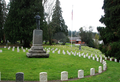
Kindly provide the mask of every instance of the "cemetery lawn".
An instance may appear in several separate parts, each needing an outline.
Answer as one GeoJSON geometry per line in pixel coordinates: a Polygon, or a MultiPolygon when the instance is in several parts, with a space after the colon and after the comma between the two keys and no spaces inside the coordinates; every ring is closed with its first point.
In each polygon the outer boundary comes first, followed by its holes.
{"type": "MultiPolygon", "coordinates": [[[[0,65],[1,79],[4,80],[15,80],[15,74],[18,72],[23,72],[24,74],[24,80],[27,81],[39,81],[39,73],[42,72],[47,72],[48,76],[48,80],[60,80],[61,72],[64,71],[68,71],[68,78],[77,78],[77,73],[80,69],[84,70],[84,74],[85,76],[90,75],[90,68],[95,68],[96,74],[98,71],[98,67],[103,65],[94,60],[86,58],[80,57],[77,54],[76,56],[72,55],[68,55],[67,52],[64,56],[62,52],[64,50],[66,53],[67,49],[70,53],[71,49],[69,46],[45,46],[43,47],[48,49],[49,47],[50,49],[54,48],[54,51],[57,47],[59,49],[54,53],[50,52],[50,57],[48,58],[27,58],[25,53],[29,51],[23,52],[20,48],[20,53],[19,51],[18,53],[16,48],[15,51],[12,51],[12,49],[8,50],[9,49],[0,48],[0,50],[4,50],[2,51],[4,52],[0,53],[0,65]],[[60,48],[61,52],[60,54],[57,53],[60,48]]],[[[119,78],[120,72],[119,73],[120,63],[118,63],[107,61],[107,65],[108,67],[107,71],[101,74],[96,76],[92,76],[88,78],[85,78],[73,81],[74,82],[89,82],[119,82],[120,80],[120,76],[119,78]]],[[[96,55],[94,54],[101,55],[101,53],[99,50],[83,46],[81,51],[77,50],[80,48],[73,46],[75,47],[72,47],[72,51],[74,52],[78,52],[86,54],[91,55],[91,54],[96,55]]]]}

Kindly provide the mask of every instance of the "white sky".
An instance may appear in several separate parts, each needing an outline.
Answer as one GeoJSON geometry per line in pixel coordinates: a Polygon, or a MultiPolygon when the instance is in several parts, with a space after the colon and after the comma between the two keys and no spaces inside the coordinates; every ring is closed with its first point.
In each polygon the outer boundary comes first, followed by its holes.
{"type": "MultiPolygon", "coordinates": [[[[104,26],[103,23],[102,25],[100,21],[99,23],[99,19],[100,19],[103,14],[104,16],[104,11],[102,10],[103,2],[105,0],[60,0],[63,13],[62,14],[66,24],[68,26],[68,30],[70,30],[75,31],[73,30],[79,31],[79,28],[82,27],[87,27],[83,29],[85,29],[88,30],[89,26],[92,26],[94,30],[92,31],[97,32],[97,26],[104,26]],[[72,24],[71,16],[72,18],[71,14],[72,10],[72,4],[73,6],[73,28],[72,25],[71,22],[72,24]]],[[[7,3],[9,0],[6,0],[7,3]]]]}
{"type": "Polygon", "coordinates": [[[70,30],[75,31],[73,30],[79,31],[80,26],[81,27],[85,27],[84,26],[88,28],[85,28],[86,30],[90,27],[88,26],[92,26],[94,30],[92,31],[97,32],[97,26],[103,26],[105,25],[101,24],[101,22],[99,22],[99,18],[100,19],[103,14],[104,16],[104,11],[102,9],[103,4],[103,0],[60,0],[63,13],[64,14],[62,14],[67,26],[68,26],[68,30],[70,30]],[[73,27],[72,29],[72,25],[71,22],[72,24],[71,18],[72,6],[73,4],[73,27]]]}

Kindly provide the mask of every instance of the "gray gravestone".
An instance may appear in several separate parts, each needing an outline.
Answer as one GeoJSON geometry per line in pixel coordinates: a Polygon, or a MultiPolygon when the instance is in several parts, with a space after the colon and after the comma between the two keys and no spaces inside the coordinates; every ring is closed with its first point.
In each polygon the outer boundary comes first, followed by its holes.
{"type": "Polygon", "coordinates": [[[16,82],[24,82],[24,73],[20,72],[16,73],[16,82]]]}

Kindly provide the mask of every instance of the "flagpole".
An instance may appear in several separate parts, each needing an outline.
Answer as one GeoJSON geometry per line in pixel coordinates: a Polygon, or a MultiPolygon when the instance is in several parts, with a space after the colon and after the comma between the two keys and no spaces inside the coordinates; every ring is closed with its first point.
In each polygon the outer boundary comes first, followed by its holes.
{"type": "Polygon", "coordinates": [[[71,19],[71,53],[72,51],[72,34],[73,22],[73,4],[72,6],[72,11],[71,16],[72,14],[71,19]]]}

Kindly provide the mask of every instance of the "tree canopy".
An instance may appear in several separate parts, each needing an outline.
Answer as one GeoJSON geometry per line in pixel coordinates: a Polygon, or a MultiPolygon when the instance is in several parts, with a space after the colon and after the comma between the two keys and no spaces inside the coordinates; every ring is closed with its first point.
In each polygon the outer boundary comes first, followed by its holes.
{"type": "Polygon", "coordinates": [[[119,15],[120,11],[120,0],[104,0],[104,3],[102,9],[104,9],[105,15],[101,17],[100,22],[105,24],[106,27],[99,27],[97,28],[99,32],[101,37],[99,38],[103,40],[104,44],[102,45],[100,45],[100,50],[104,53],[105,53],[106,56],[115,57],[118,59],[120,59],[120,54],[119,56],[120,50],[120,35],[119,37],[120,33],[120,21],[119,23],[120,19],[120,13],[119,15]]]}
{"type": "Polygon", "coordinates": [[[32,40],[32,35],[33,29],[37,28],[36,27],[35,24],[35,20],[34,17],[38,11],[39,13],[39,14],[41,17],[40,21],[41,23],[40,22],[41,26],[40,24],[41,28],[43,25],[44,13],[42,4],[42,0],[12,0],[12,2],[10,2],[10,7],[8,15],[6,21],[5,25],[5,29],[6,39],[10,41],[11,42],[15,43],[18,40],[22,41],[22,40],[24,41],[24,45],[22,46],[28,47],[30,43],[32,40]]]}
{"type": "MultiPolygon", "coordinates": [[[[65,33],[61,35],[61,36],[63,35],[63,38],[66,35],[67,36],[68,35],[68,30],[67,29],[68,28],[67,25],[66,25],[64,20],[62,16],[62,10],[60,6],[60,1],[59,0],[56,0],[55,8],[53,9],[52,21],[50,23],[48,28],[49,30],[48,31],[50,31],[50,32],[48,32],[49,33],[49,41],[51,45],[51,39],[53,38],[54,34],[55,36],[58,35],[57,33],[60,33],[61,34],[61,31],[62,33],[65,33]],[[55,34],[56,34],[56,35],[55,34]],[[64,34],[65,34],[65,35],[64,34]]],[[[67,41],[65,40],[65,38],[67,39],[66,37],[64,38],[63,42],[67,41]]],[[[58,38],[56,38],[54,37],[54,39],[57,39],[58,40],[58,38]]],[[[61,38],[59,38],[59,41],[61,38]]]]}

